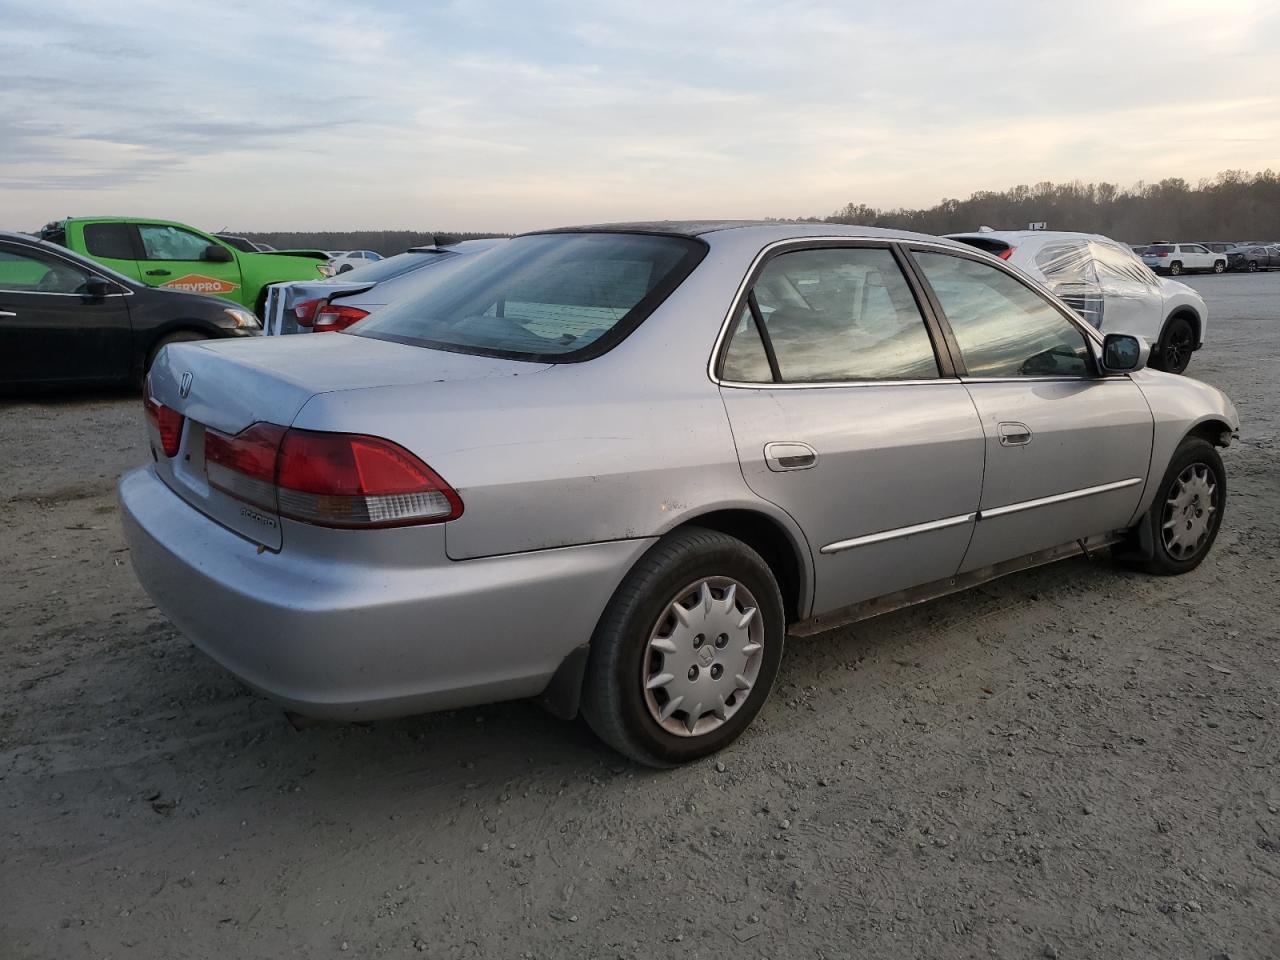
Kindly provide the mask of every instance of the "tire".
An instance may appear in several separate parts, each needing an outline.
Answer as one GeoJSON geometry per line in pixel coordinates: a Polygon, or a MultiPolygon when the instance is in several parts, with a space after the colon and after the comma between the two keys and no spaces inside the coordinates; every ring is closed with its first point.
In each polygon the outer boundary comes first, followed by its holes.
{"type": "Polygon", "coordinates": [[[1169,271],[1172,276],[1177,276],[1182,275],[1183,271],[1182,263],[1178,261],[1173,261],[1170,265],[1169,271]]]}
{"type": "Polygon", "coordinates": [[[180,331],[168,335],[162,338],[152,347],[147,356],[145,365],[143,369],[143,378],[150,371],[151,367],[161,350],[168,345],[174,343],[198,341],[208,339],[201,334],[190,331],[180,331]]]}
{"type": "Polygon", "coordinates": [[[1184,574],[1196,568],[1209,552],[1219,531],[1226,504],[1227,488],[1225,469],[1217,449],[1206,440],[1188,436],[1177,448],[1163,477],[1151,507],[1140,523],[1147,525],[1151,543],[1151,558],[1142,560],[1141,567],[1149,573],[1163,576],[1184,574]]]}
{"type": "Polygon", "coordinates": [[[1223,274],[1226,270],[1226,265],[1222,260],[1217,260],[1214,264],[1213,272],[1216,274],[1223,274]]]}
{"type": "Polygon", "coordinates": [[[344,264],[337,272],[338,275],[349,272],[355,268],[350,264],[344,264]]]}
{"type": "Polygon", "coordinates": [[[1259,267],[1256,260],[1249,260],[1247,266],[1247,271],[1251,273],[1258,272],[1259,267]]]}
{"type": "Polygon", "coordinates": [[[782,659],[785,631],[784,604],[775,577],[758,553],[732,536],[692,526],[669,534],[645,553],[627,575],[609,602],[591,641],[581,709],[591,729],[607,744],[636,762],[655,767],[669,767],[704,757],[730,744],[749,725],[769,695],[782,659]],[[695,695],[700,698],[692,711],[678,706],[695,695]],[[673,613],[677,603],[687,612],[683,622],[673,613]],[[747,620],[745,610],[753,607],[757,612],[747,620]],[[734,588],[733,599],[725,591],[730,582],[734,588]],[[750,684],[744,694],[739,679],[750,684]]]}
{"type": "Polygon", "coordinates": [[[1194,347],[1194,331],[1189,320],[1181,316],[1175,316],[1167,322],[1159,344],[1156,361],[1152,365],[1161,370],[1175,374],[1181,374],[1189,364],[1194,347]]]}

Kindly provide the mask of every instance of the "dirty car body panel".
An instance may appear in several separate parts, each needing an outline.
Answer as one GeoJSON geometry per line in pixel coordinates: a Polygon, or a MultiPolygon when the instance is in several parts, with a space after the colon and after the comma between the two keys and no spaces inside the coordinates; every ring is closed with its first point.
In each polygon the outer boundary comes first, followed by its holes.
{"type": "Polygon", "coordinates": [[[148,427],[155,459],[120,482],[126,529],[139,578],[160,607],[205,651],[248,683],[306,714],[354,718],[381,717],[538,694],[589,641],[616,590],[649,549],[680,528],[748,522],[770,531],[785,556],[788,619],[794,623],[1047,546],[1033,528],[1068,542],[1132,524],[1180,439],[1200,424],[1230,435],[1239,425],[1230,400],[1201,383],[1145,371],[1128,376],[1103,375],[1095,364],[1102,337],[1049,294],[981,251],[935,238],[864,228],[808,224],[662,223],[575,228],[517,238],[455,275],[505,278],[528,266],[606,252],[610,290],[645,290],[625,251],[645,243],[677,265],[635,304],[599,300],[591,288],[556,300],[577,325],[537,349],[548,311],[533,291],[476,311],[470,328],[436,318],[415,335],[434,300],[398,302],[338,336],[169,346],[152,368],[150,392],[181,421],[178,451],[170,456],[156,425],[148,427]],[[201,449],[205,431],[231,437],[264,423],[303,438],[370,436],[422,460],[460,501],[444,522],[358,529],[317,525],[210,487],[201,449]],[[962,271],[990,270],[1026,288],[1080,343],[1076,353],[1042,350],[1035,375],[992,377],[967,369],[961,310],[923,266],[925,253],[960,259],[962,271]],[[726,368],[737,338],[757,320],[781,335],[788,322],[804,334],[805,304],[846,302],[852,290],[864,305],[855,325],[810,350],[726,368]],[[879,369],[833,376],[827,367],[854,343],[881,344],[879,369]],[[820,372],[787,382],[769,376],[792,365],[820,372]],[[823,250],[813,262],[783,257],[823,250]]]}

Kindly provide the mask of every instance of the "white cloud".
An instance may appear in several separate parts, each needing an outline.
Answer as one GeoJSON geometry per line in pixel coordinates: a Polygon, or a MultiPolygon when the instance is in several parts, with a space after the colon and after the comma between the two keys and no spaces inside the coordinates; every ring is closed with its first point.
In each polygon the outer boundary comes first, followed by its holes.
{"type": "Polygon", "coordinates": [[[236,228],[421,227],[500,229],[626,218],[824,214],[850,200],[884,206],[929,204],[943,197],[1047,179],[1194,179],[1228,168],[1260,169],[1280,157],[1280,96],[1272,80],[1280,12],[1239,4],[1228,17],[1210,4],[1164,3],[1157,18],[1145,5],[1087,2],[1063,6],[905,2],[888,7],[788,0],[739,4],[604,0],[580,4],[365,3],[318,0],[188,7],[151,0],[100,6],[51,0],[40,15],[3,18],[26,26],[0,38],[0,206],[17,227],[71,212],[135,211],[236,228]]]}

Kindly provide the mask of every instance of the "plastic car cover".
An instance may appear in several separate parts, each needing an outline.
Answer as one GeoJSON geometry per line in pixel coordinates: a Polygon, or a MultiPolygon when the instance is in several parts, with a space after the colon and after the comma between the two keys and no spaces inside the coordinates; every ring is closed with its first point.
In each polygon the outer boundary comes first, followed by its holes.
{"type": "Polygon", "coordinates": [[[1096,328],[1101,328],[1105,306],[1104,292],[1098,277],[1089,243],[1082,238],[1048,243],[1036,254],[1035,263],[1045,278],[1046,284],[1056,295],[1070,306],[1087,322],[1096,328]]]}
{"type": "MultiPolygon", "coordinates": [[[[1113,317],[1134,317],[1162,313],[1162,281],[1129,249],[1109,240],[1091,238],[1089,245],[1093,255],[1095,273],[1102,293],[1103,301],[1111,304],[1113,317]]],[[[1153,322],[1159,321],[1159,316],[1152,318],[1153,322]]]]}

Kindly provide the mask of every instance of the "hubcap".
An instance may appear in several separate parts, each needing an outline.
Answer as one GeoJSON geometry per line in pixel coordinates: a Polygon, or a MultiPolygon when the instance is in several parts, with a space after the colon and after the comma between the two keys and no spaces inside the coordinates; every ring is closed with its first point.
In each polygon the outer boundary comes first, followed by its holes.
{"type": "Polygon", "coordinates": [[[1217,507],[1216,497],[1217,485],[1213,473],[1205,463],[1195,463],[1185,468],[1171,487],[1163,512],[1162,533],[1164,544],[1170,556],[1178,560],[1189,559],[1201,550],[1209,534],[1217,507]]]}
{"type": "Polygon", "coordinates": [[[698,580],[679,591],[666,607],[651,632],[644,655],[641,679],[645,702],[652,718],[668,733],[687,737],[708,734],[727,722],[746,701],[757,680],[763,660],[764,624],[755,599],[745,586],[728,577],[708,577],[698,580]]]}

